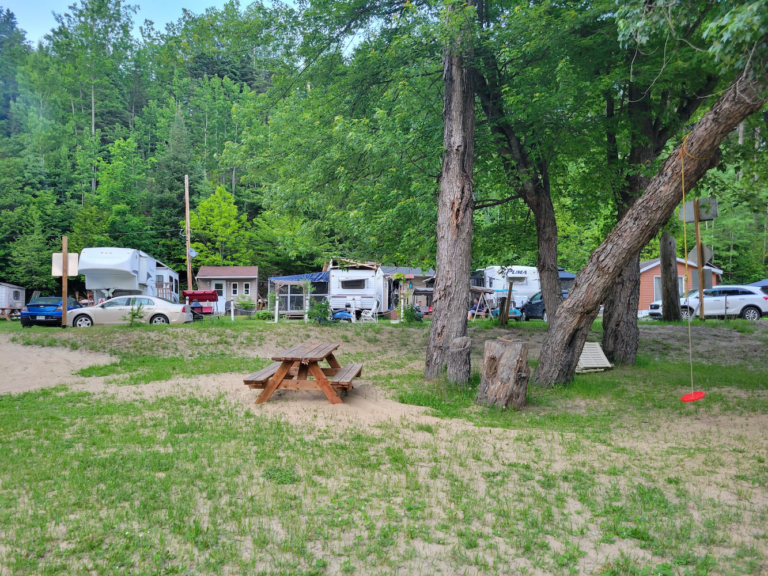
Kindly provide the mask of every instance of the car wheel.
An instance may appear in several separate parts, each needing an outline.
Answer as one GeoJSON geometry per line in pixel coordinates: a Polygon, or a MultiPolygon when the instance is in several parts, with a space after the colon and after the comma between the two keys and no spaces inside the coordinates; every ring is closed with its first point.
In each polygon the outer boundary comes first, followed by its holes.
{"type": "Polygon", "coordinates": [[[749,306],[744,309],[741,314],[741,317],[746,320],[753,321],[759,320],[761,317],[761,311],[754,307],[749,306]]]}
{"type": "Polygon", "coordinates": [[[520,321],[525,322],[523,321],[528,321],[528,318],[525,311],[523,311],[521,312],[520,321]]]}
{"type": "Polygon", "coordinates": [[[150,322],[150,323],[154,325],[165,325],[169,324],[169,321],[167,317],[163,315],[157,315],[153,317],[152,318],[150,322]]]}
{"type": "Polygon", "coordinates": [[[548,322],[548,317],[546,311],[544,311],[542,317],[542,319],[544,322],[548,322]]]}
{"type": "Polygon", "coordinates": [[[83,328],[93,327],[93,321],[89,316],[85,315],[79,315],[74,319],[73,323],[74,327],[83,328]]]}
{"type": "Polygon", "coordinates": [[[681,316],[682,320],[688,320],[691,312],[689,308],[685,307],[681,307],[681,316]]]}

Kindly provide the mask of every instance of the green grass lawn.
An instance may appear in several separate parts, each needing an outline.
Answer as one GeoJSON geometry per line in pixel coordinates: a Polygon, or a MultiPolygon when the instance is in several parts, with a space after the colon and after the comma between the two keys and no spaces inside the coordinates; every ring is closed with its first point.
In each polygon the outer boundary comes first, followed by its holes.
{"type": "MultiPolygon", "coordinates": [[[[107,394],[86,393],[62,386],[0,398],[0,574],[559,574],[659,575],[676,574],[765,574],[768,545],[768,364],[762,362],[766,325],[706,323],[706,334],[750,351],[751,363],[697,362],[694,377],[707,399],[692,405],[678,401],[689,387],[689,370],[671,335],[666,357],[654,330],[684,332],[681,326],[655,325],[644,329],[638,365],[578,377],[572,384],[550,390],[530,388],[527,408],[520,412],[485,409],[474,404],[478,375],[467,388],[452,386],[441,380],[426,384],[421,374],[429,325],[306,326],[239,319],[234,325],[224,322],[176,327],[101,327],[87,330],[21,329],[0,321],[0,337],[18,344],[112,353],[114,362],[79,370],[81,378],[106,378],[107,394]],[[342,342],[341,359],[364,362],[364,378],[392,400],[425,408],[427,414],[358,425],[264,411],[221,394],[199,395],[190,390],[168,396],[124,399],[110,392],[129,385],[139,392],[150,382],[231,373],[243,375],[266,364],[272,352],[302,341],[342,342]]],[[[540,322],[512,324],[507,332],[486,321],[472,324],[473,364],[479,368],[483,340],[501,335],[540,343],[547,326],[540,322]]],[[[598,339],[602,328],[596,323],[591,338],[598,339]]]]}

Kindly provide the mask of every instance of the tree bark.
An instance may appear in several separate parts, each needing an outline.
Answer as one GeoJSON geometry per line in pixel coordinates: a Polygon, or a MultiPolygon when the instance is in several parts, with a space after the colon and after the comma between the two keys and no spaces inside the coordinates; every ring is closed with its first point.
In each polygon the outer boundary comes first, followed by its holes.
{"type": "Polygon", "coordinates": [[[451,342],[449,350],[447,354],[447,375],[448,381],[454,384],[459,384],[464,385],[469,382],[471,374],[471,339],[465,336],[464,337],[456,338],[451,342]]]}
{"type": "MultiPolygon", "coordinates": [[[[473,227],[473,166],[475,121],[473,72],[471,67],[472,53],[472,39],[470,26],[464,24],[455,39],[445,44],[443,59],[444,101],[444,152],[438,203],[437,228],[437,274],[434,292],[434,311],[426,357],[425,378],[432,379],[439,375],[442,370],[448,345],[456,338],[467,336],[467,308],[470,282],[471,250],[473,227]]],[[[448,9],[447,20],[451,20],[459,6],[453,2],[448,9]]],[[[475,1],[471,0],[466,4],[473,5],[475,1]]]]}
{"type": "MultiPolygon", "coordinates": [[[[682,144],[675,148],[646,188],[645,192],[592,255],[575,280],[573,290],[551,322],[540,356],[540,362],[535,374],[538,385],[549,386],[571,380],[592,323],[617,278],[624,268],[665,224],[682,198],[681,178],[682,144]]],[[[757,71],[759,78],[752,82],[745,74],[738,77],[694,127],[685,141],[686,153],[684,160],[686,188],[691,189],[713,167],[719,162],[720,155],[719,146],[741,121],[761,109],[766,102],[762,95],[768,85],[768,75],[764,68],[757,71]]]]}
{"type": "Polygon", "coordinates": [[[667,230],[663,230],[660,240],[660,262],[661,278],[662,300],[662,319],[668,321],[680,321],[682,318],[681,313],[677,263],[676,239],[667,230]]]}
{"type": "Polygon", "coordinates": [[[602,346],[606,356],[612,363],[632,365],[635,361],[639,345],[639,328],[637,322],[639,304],[640,262],[639,255],[635,255],[623,269],[612,286],[604,305],[602,346]]]}
{"type": "Polygon", "coordinates": [[[476,403],[488,406],[504,408],[512,407],[518,410],[524,406],[526,399],[530,369],[527,362],[528,346],[520,341],[512,342],[497,339],[485,341],[482,377],[477,396],[476,403]]]}

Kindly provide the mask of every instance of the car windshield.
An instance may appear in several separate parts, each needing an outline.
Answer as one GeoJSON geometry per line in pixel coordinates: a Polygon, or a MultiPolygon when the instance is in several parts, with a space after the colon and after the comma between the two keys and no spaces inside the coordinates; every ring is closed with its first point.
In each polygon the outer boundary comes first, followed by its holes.
{"type": "Polygon", "coordinates": [[[61,302],[61,298],[57,297],[44,297],[36,299],[29,304],[36,305],[50,305],[54,304],[59,305],[61,302]]]}

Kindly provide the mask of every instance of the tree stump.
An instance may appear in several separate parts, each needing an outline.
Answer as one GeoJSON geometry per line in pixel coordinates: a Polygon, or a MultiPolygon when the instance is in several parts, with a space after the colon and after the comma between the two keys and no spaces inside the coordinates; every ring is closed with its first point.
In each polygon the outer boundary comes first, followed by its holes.
{"type": "Polygon", "coordinates": [[[447,363],[447,376],[450,383],[466,385],[469,381],[471,372],[471,363],[470,359],[471,347],[471,339],[467,337],[459,337],[452,340],[451,344],[446,357],[447,363]]]}
{"type": "Polygon", "coordinates": [[[476,401],[479,404],[504,408],[513,407],[518,410],[523,407],[526,401],[527,390],[530,371],[527,361],[528,347],[526,343],[508,341],[497,339],[485,341],[482,377],[476,401]]]}

